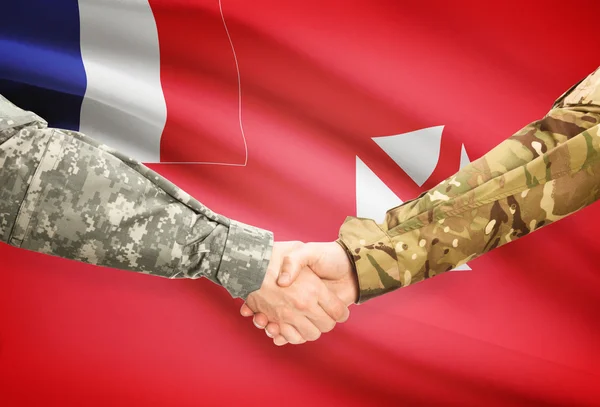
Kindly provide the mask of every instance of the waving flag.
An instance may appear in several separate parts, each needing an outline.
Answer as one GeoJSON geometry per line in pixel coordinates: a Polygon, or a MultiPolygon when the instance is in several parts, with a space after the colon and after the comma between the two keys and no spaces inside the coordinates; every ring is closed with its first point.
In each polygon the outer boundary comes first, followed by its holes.
{"type": "MultiPolygon", "coordinates": [[[[3,3],[0,30],[0,94],[47,119],[51,126],[79,130],[148,164],[217,212],[274,231],[277,240],[332,241],[347,214],[382,220],[386,210],[417,196],[532,121],[542,117],[560,94],[597,67],[600,30],[585,20],[600,11],[598,2],[581,0],[550,8],[547,2],[444,2],[300,0],[22,0],[3,3]]],[[[206,281],[174,281],[90,266],[1,246],[0,253],[0,405],[341,405],[345,406],[384,405],[595,405],[598,400],[600,277],[596,260],[600,207],[593,205],[574,216],[462,266],[462,272],[449,273],[353,308],[350,320],[315,343],[276,349],[267,337],[238,315],[239,302],[233,302],[224,290],[206,281]]]]}

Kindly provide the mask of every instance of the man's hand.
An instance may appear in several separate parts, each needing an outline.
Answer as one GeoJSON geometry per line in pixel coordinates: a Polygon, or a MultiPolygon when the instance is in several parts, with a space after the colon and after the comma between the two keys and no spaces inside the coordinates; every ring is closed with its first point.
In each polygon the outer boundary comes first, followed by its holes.
{"type": "MultiPolygon", "coordinates": [[[[347,306],[357,301],[359,292],[357,278],[345,251],[338,243],[334,242],[319,243],[295,244],[285,256],[277,282],[279,286],[293,288],[299,281],[299,276],[303,275],[306,267],[310,268],[324,283],[327,288],[332,292],[347,306]]],[[[254,324],[261,329],[266,328],[267,335],[273,338],[276,345],[284,345],[295,338],[288,336],[288,329],[284,330],[282,326],[265,314],[258,312],[254,317],[254,324]]],[[[253,310],[244,303],[241,310],[243,316],[254,316],[253,310]]]]}
{"type": "Polygon", "coordinates": [[[326,286],[324,282],[309,269],[305,267],[296,267],[296,262],[284,256],[294,249],[300,249],[304,245],[299,242],[275,242],[271,259],[261,288],[248,296],[244,309],[251,314],[258,312],[261,317],[278,325],[277,333],[284,337],[287,342],[298,344],[318,339],[322,332],[328,332],[333,329],[336,323],[345,321],[348,317],[348,312],[346,304],[338,298],[326,286]],[[276,281],[281,269],[284,258],[288,259],[285,267],[289,272],[291,278],[287,287],[280,287],[276,281]],[[294,285],[290,283],[295,280],[294,285]]]}

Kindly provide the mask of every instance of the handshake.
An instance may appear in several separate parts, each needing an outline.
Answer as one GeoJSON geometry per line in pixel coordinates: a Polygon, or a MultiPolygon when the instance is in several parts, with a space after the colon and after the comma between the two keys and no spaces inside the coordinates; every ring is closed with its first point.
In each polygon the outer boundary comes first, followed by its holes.
{"type": "Polygon", "coordinates": [[[337,242],[315,243],[287,242],[275,242],[269,265],[261,288],[251,293],[241,309],[241,314],[246,317],[254,316],[254,323],[257,328],[265,330],[267,334],[279,347],[288,343],[295,344],[318,340],[322,333],[331,331],[337,322],[345,322],[349,316],[348,306],[357,301],[359,292],[357,277],[345,250],[337,242]]]}

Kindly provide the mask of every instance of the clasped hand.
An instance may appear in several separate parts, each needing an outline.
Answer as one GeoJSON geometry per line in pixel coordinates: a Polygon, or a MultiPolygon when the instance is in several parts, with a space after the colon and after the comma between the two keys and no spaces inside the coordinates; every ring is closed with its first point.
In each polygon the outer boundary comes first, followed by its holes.
{"type": "Polygon", "coordinates": [[[349,305],[355,303],[358,296],[358,286],[357,279],[344,249],[337,242],[317,243],[285,242],[275,242],[270,262],[261,288],[250,294],[241,309],[241,314],[247,317],[254,316],[254,323],[257,328],[265,330],[267,335],[272,338],[276,345],[297,344],[317,340],[323,333],[331,331],[337,323],[345,322],[349,316],[349,305]]]}

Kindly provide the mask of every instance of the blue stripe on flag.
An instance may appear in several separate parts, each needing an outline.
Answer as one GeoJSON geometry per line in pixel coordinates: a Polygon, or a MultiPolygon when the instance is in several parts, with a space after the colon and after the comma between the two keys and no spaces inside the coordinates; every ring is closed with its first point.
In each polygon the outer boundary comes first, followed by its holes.
{"type": "Polygon", "coordinates": [[[80,34],[78,0],[19,0],[5,2],[2,6],[2,22],[0,26],[0,93],[19,106],[37,113],[48,121],[51,126],[76,130],[79,128],[81,106],[86,87],[86,76],[80,50],[80,34]]]}

